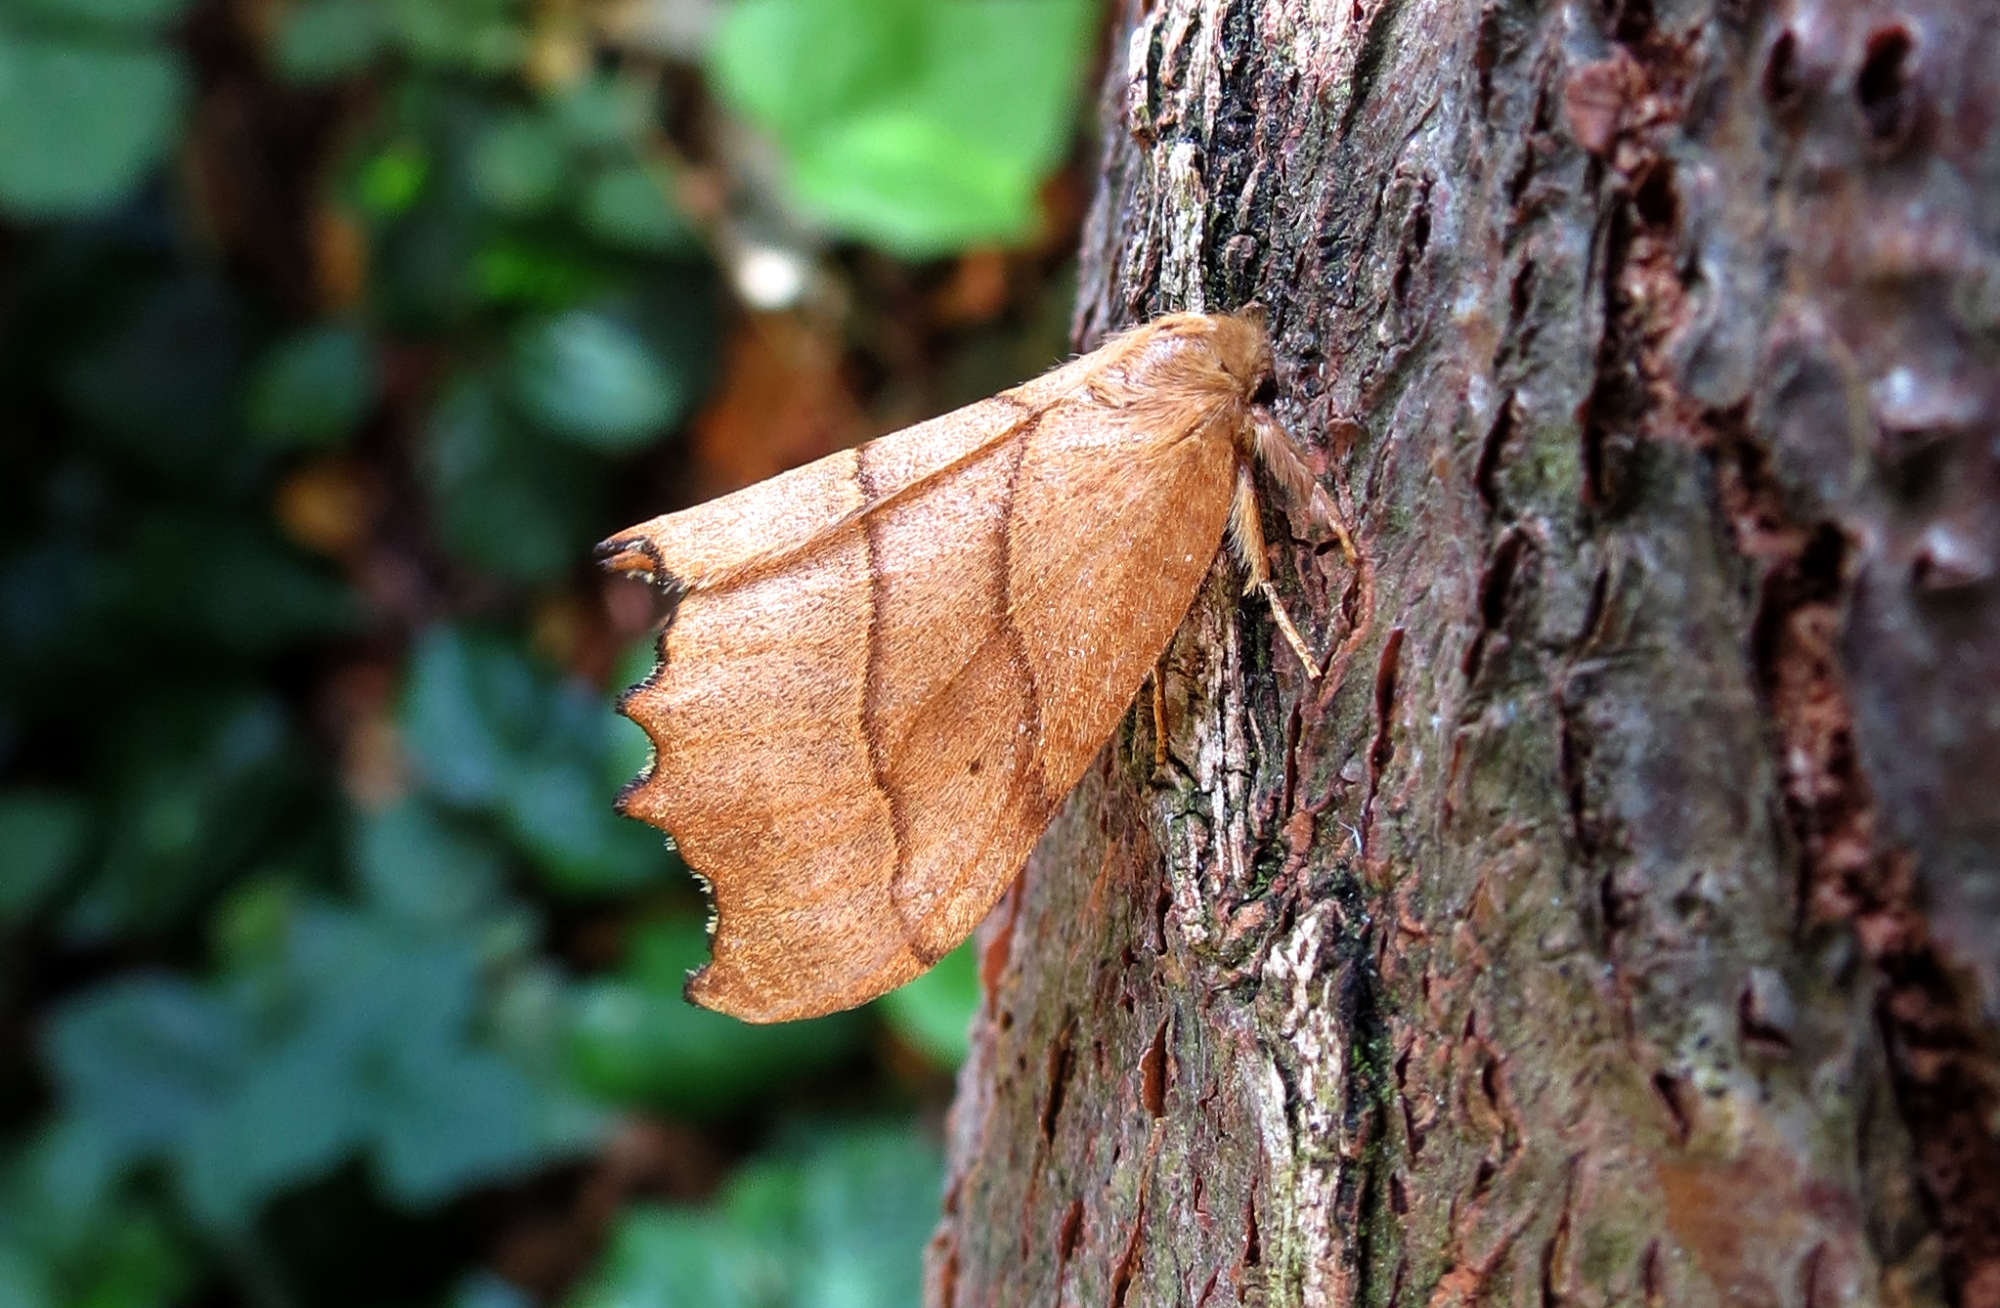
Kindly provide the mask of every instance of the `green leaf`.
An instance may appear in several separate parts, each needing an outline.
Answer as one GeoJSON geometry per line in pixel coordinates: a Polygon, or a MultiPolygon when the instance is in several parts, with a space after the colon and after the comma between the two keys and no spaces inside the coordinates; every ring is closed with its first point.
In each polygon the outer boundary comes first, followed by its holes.
{"type": "Polygon", "coordinates": [[[365,209],[385,217],[401,215],[413,207],[424,193],[430,181],[431,163],[429,156],[420,144],[407,140],[388,143],[360,165],[355,178],[356,197],[365,209]]]}
{"type": "Polygon", "coordinates": [[[797,1251],[787,1262],[789,1303],[824,1308],[862,1308],[873,1303],[914,1302],[920,1297],[921,1250],[936,1216],[941,1180],[937,1152],[907,1128],[857,1127],[818,1140],[797,1161],[769,1162],[741,1170],[728,1186],[721,1206],[733,1226],[762,1236],[767,1248],[797,1251]]]}
{"type": "Polygon", "coordinates": [[[690,388],[677,373],[668,369],[634,331],[605,314],[579,310],[527,323],[514,337],[511,354],[513,394],[523,414],[547,432],[586,447],[621,453],[650,443],[675,421],[691,400],[690,388]]]}
{"type": "Polygon", "coordinates": [[[187,90],[182,66],[173,54],[159,49],[128,49],[0,33],[0,156],[0,205],[28,218],[70,217],[90,213],[117,203],[165,158],[176,138],[187,90]]]}
{"type": "Polygon", "coordinates": [[[12,0],[8,7],[19,17],[44,24],[75,24],[128,33],[143,33],[161,26],[185,12],[194,0],[12,0]]]}
{"type": "Polygon", "coordinates": [[[490,807],[500,800],[507,775],[526,746],[523,739],[540,719],[543,691],[530,664],[496,638],[438,625],[422,634],[412,657],[400,714],[405,744],[425,781],[446,800],[464,806],[490,807]]]}
{"type": "Polygon", "coordinates": [[[766,1254],[726,1225],[701,1212],[640,1205],[623,1214],[613,1231],[610,1245],[596,1271],[567,1299],[567,1308],[757,1308],[778,1303],[763,1292],[759,1282],[778,1279],[758,1266],[766,1254]]]}
{"type": "Polygon", "coordinates": [[[1040,175],[1008,153],[973,149],[935,116],[891,110],[848,118],[803,143],[794,151],[791,181],[799,201],[820,220],[911,257],[926,257],[976,244],[1000,241],[1025,234],[1034,216],[1034,189],[1040,175]]]}
{"type": "Polygon", "coordinates": [[[553,121],[575,147],[597,151],[627,149],[646,129],[655,117],[655,91],[639,78],[603,73],[582,80],[546,102],[553,121]]]}
{"type": "Polygon", "coordinates": [[[349,436],[372,407],[377,394],[378,378],[372,343],[359,327],[330,322],[298,333],[269,350],[250,378],[245,417],[250,431],[269,443],[285,446],[325,446],[349,436]]]}
{"type": "Polygon", "coordinates": [[[608,245],[643,253],[689,253],[699,248],[694,228],[671,200],[671,181],[661,170],[635,164],[605,169],[593,175],[585,185],[579,203],[579,218],[589,234],[608,245]]]}
{"type": "Polygon", "coordinates": [[[384,1088],[394,1099],[377,1106],[377,1142],[372,1156],[387,1194],[402,1206],[428,1208],[464,1190],[528,1170],[552,1155],[537,1090],[509,1064],[490,1054],[410,1042],[398,1048],[392,1077],[384,1088]]]}
{"type": "Polygon", "coordinates": [[[900,1035],[945,1068],[956,1068],[969,1052],[968,1028],[981,999],[977,947],[968,940],[947,954],[928,972],[882,997],[879,1003],[884,1016],[900,1035]]]}
{"type": "Polygon", "coordinates": [[[732,1176],[719,1203],[706,1210],[639,1205],[621,1217],[604,1260],[569,1299],[567,1308],[610,1308],[632,1304],[677,1308],[873,1308],[877,1305],[915,1303],[921,1298],[922,1252],[936,1218],[941,1176],[937,1152],[904,1130],[862,1126],[830,1134],[801,1148],[755,1161],[732,1176]]]}
{"type": "Polygon", "coordinates": [[[354,869],[365,901],[389,917],[412,923],[444,927],[468,925],[500,903],[506,868],[500,853],[488,839],[462,827],[417,798],[406,797],[392,807],[363,816],[357,823],[354,869]]]}
{"type": "Polygon", "coordinates": [[[481,244],[472,259],[471,274],[479,295],[491,305],[547,310],[568,308],[607,284],[606,270],[602,260],[583,248],[566,231],[560,238],[506,231],[481,244]]]}
{"type": "Polygon", "coordinates": [[[458,1282],[447,1301],[447,1308],[533,1308],[537,1301],[510,1282],[488,1271],[480,1270],[469,1273],[458,1282]]]}
{"type": "Polygon", "coordinates": [[[504,807],[506,827],[554,889],[572,894],[595,895],[628,893],[658,881],[670,865],[657,832],[636,822],[620,819],[611,807],[612,790],[605,788],[597,759],[588,755],[539,759],[524,763],[508,778],[504,807]]]}
{"type": "Polygon", "coordinates": [[[235,442],[217,437],[233,431],[240,412],[244,312],[234,291],[215,277],[194,270],[140,283],[128,297],[120,293],[103,328],[66,359],[55,379],[67,407],[91,428],[114,439],[120,452],[160,477],[208,488],[215,483],[235,442]],[[200,350],[189,350],[188,342],[201,342],[200,350]]]}
{"type": "Polygon", "coordinates": [[[0,1171],[0,1304],[21,1308],[40,1302],[76,1305],[80,1308],[168,1308],[186,1295],[195,1276],[190,1253],[156,1205],[112,1185],[87,1142],[92,1130],[73,1119],[37,1131],[0,1171]],[[46,1301],[20,1298],[28,1281],[50,1296],[46,1301]],[[76,1168],[89,1172],[88,1181],[79,1186],[76,1168]]]}
{"type": "Polygon", "coordinates": [[[923,57],[912,65],[912,99],[923,111],[973,148],[1022,167],[1038,180],[1062,161],[1073,139],[1077,101],[1099,11],[1089,0],[1017,0],[1002,7],[979,0],[950,0],[926,7],[930,27],[923,57]]]}
{"type": "Polygon", "coordinates": [[[323,84],[367,69],[381,50],[387,31],[381,0],[305,0],[285,9],[273,41],[272,58],[278,72],[287,79],[300,84],[323,84]]]}
{"type": "Polygon", "coordinates": [[[274,1048],[262,1048],[227,1094],[171,1150],[180,1192],[191,1211],[216,1230],[244,1228],[267,1198],[327,1174],[368,1137],[368,1104],[355,1085],[356,1048],[329,1035],[324,1012],[310,1015],[274,1048]]]}
{"type": "Polygon", "coordinates": [[[710,73],[723,99],[774,134],[786,157],[792,196],[807,213],[837,229],[918,256],[1028,235],[1035,217],[1035,189],[1067,152],[1095,8],[1084,0],[936,0],[863,3],[858,0],[747,0],[727,10],[710,51],[710,73]]]}
{"type": "Polygon", "coordinates": [[[202,1145],[213,1143],[208,1174],[185,1168],[191,1198],[207,1197],[216,1213],[248,1209],[264,1197],[317,1175],[358,1147],[368,1154],[389,1198],[404,1206],[428,1207],[462,1190],[526,1170],[583,1143],[560,1093],[529,1081],[516,1067],[467,1041],[481,999],[480,962],[468,940],[432,931],[414,933],[367,915],[324,909],[300,917],[285,965],[293,1023],[263,1055],[202,1145]],[[292,1141],[268,1140],[294,1114],[316,1119],[292,1141]]]}
{"type": "MultiPolygon", "coordinates": [[[[145,1162],[165,1162],[184,1209],[213,1231],[242,1232],[271,1197],[327,1175],[356,1152],[368,1154],[391,1200],[425,1208],[468,1188],[516,1174],[588,1143],[599,1122],[560,1087],[537,1081],[468,1039],[481,998],[480,959],[462,939],[322,906],[294,912],[281,948],[242,960],[229,985],[211,992],[169,977],[128,978],[93,990],[57,1012],[48,1037],[46,1060],[75,1129],[60,1137],[102,1149],[103,1162],[51,1151],[39,1173],[69,1181],[145,1162]]],[[[61,1193],[45,1182],[31,1187],[38,1196],[61,1193]]],[[[89,1199],[63,1201],[71,1212],[89,1199]]],[[[24,1187],[12,1177],[6,1195],[24,1187]]]]}
{"type": "Polygon", "coordinates": [[[177,1224],[151,1208],[127,1206],[101,1217],[87,1249],[69,1268],[73,1296],[70,1302],[83,1308],[168,1308],[183,1301],[196,1282],[195,1257],[177,1235],[177,1224]]]}
{"type": "Polygon", "coordinates": [[[572,1077],[580,1087],[616,1102],[645,1105],[681,1115],[710,1118],[740,1113],[756,1105],[775,1086],[791,1084],[854,1053],[866,1033],[866,1019],[852,1012],[777,1026],[752,1026],[691,1005],[681,996],[686,974],[707,960],[706,932],[699,921],[675,919],[648,926],[634,936],[628,963],[617,977],[588,984],[580,993],[570,1043],[572,1077]]]}
{"type": "Polygon", "coordinates": [[[263,655],[347,628],[355,617],[352,594],[323,566],[307,559],[254,519],[240,514],[179,512],[159,509],[138,520],[123,548],[127,561],[115,599],[127,622],[138,625],[160,644],[212,655],[217,650],[251,656],[263,655]]]}
{"type": "Polygon", "coordinates": [[[417,61],[491,76],[513,70],[528,54],[528,36],[517,17],[515,5],[505,0],[384,0],[396,40],[405,53],[417,61]]]}
{"type": "MultiPolygon", "coordinates": [[[[45,679],[65,680],[81,669],[109,664],[108,634],[102,602],[105,584],[115,569],[102,548],[79,547],[52,535],[0,561],[0,630],[7,631],[7,641],[0,648],[0,680],[13,682],[3,699],[25,700],[36,694],[45,679]]],[[[61,712],[61,706],[41,701],[32,705],[38,713],[61,712]]]]}
{"type": "Polygon", "coordinates": [[[54,1261],[72,1261],[88,1244],[107,1207],[112,1207],[119,1171],[127,1161],[120,1147],[92,1122],[73,1114],[43,1122],[26,1136],[0,1169],[0,1235],[20,1240],[54,1261]]]}
{"type": "Polygon", "coordinates": [[[550,884],[570,893],[623,893],[656,881],[670,866],[656,833],[613,813],[606,761],[621,724],[595,689],[546,675],[497,638],[438,627],[420,639],[403,703],[403,734],[414,763],[433,791],[453,804],[490,811],[550,884]]]}
{"type": "MultiPolygon", "coordinates": [[[[821,1142],[801,1163],[795,1224],[780,1228],[778,1247],[812,1249],[812,1262],[803,1268],[794,1263],[792,1303],[830,1308],[864,1308],[875,1303],[916,1302],[921,1298],[922,1249],[936,1220],[942,1186],[941,1162],[935,1149],[908,1126],[847,1129],[821,1142]]],[[[745,1191],[759,1179],[753,1175],[731,1188],[725,1205],[733,1218],[749,1226],[745,1191]]]]}
{"type": "Polygon", "coordinates": [[[575,893],[623,893],[657,880],[668,866],[657,832],[640,823],[618,817],[608,798],[616,792],[604,786],[605,762],[625,725],[599,690],[571,679],[548,685],[542,719],[535,732],[533,752],[511,776],[503,797],[503,821],[522,849],[536,858],[544,875],[555,887],[575,893]]]}
{"type": "Polygon", "coordinates": [[[469,163],[471,180],[475,193],[490,207],[514,215],[529,215],[546,209],[560,193],[568,163],[560,131],[541,115],[515,111],[488,124],[474,146],[469,163]]]}
{"type": "Polygon", "coordinates": [[[579,542],[588,539],[604,475],[603,469],[579,450],[551,441],[524,427],[485,381],[466,377],[449,388],[431,415],[423,452],[442,537],[452,552],[483,572],[519,581],[541,581],[560,575],[579,561],[579,542]]]}
{"type": "Polygon", "coordinates": [[[510,966],[500,978],[484,1013],[482,1025],[489,1047],[535,1078],[552,1085],[560,1081],[563,1068],[563,1043],[567,1035],[572,995],[568,977],[550,957],[541,954],[510,966]]]}
{"type": "Polygon", "coordinates": [[[585,1142],[564,1096],[531,1082],[512,1064],[468,1043],[469,1028],[480,999],[479,959],[466,941],[447,936],[409,934],[362,915],[321,912],[303,922],[292,967],[301,993],[310,997],[309,1019],[297,1038],[333,1055],[335,1091],[353,1103],[357,1126],[388,1194],[400,1204],[426,1208],[458,1191],[525,1170],[585,1142]]]}
{"type": "Polygon", "coordinates": [[[89,833],[90,810],[80,798],[60,792],[19,790],[0,793],[0,927],[20,925],[39,907],[75,867],[84,850],[89,833]]]}
{"type": "Polygon", "coordinates": [[[225,973],[270,967],[282,958],[289,946],[292,927],[303,905],[301,888],[293,879],[280,873],[257,874],[232,887],[227,895],[209,912],[209,934],[214,956],[225,973]]]}
{"type": "Polygon", "coordinates": [[[101,943],[121,934],[161,934],[180,924],[193,906],[242,869],[272,835],[299,820],[294,808],[306,794],[295,766],[289,724],[277,700],[255,696],[189,696],[140,702],[121,725],[124,735],[110,806],[121,818],[108,832],[104,857],[61,917],[63,931],[74,943],[101,943]]]}
{"type": "Polygon", "coordinates": [[[138,1157],[180,1141],[208,1116],[242,1077],[249,1057],[248,1035],[235,1014],[187,982],[173,977],[136,975],[109,982],[60,1006],[50,1021],[45,1054],[67,1110],[90,1123],[117,1157],[138,1157]]]}
{"type": "MultiPolygon", "coordinates": [[[[709,73],[723,99],[788,142],[808,137],[825,125],[881,103],[907,81],[910,68],[922,59],[926,41],[926,12],[940,0],[741,0],[724,11],[709,52],[709,73]]],[[[1009,0],[1009,13],[1020,7],[1020,0],[1009,0]]]]}
{"type": "Polygon", "coordinates": [[[0,1239],[0,1302],[19,1308],[55,1308],[58,1303],[48,1269],[27,1251],[0,1239]]]}

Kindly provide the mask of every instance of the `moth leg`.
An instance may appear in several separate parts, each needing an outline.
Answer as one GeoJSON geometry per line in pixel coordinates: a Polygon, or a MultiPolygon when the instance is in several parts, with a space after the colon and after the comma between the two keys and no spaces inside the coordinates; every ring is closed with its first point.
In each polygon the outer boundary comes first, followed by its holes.
{"type": "Polygon", "coordinates": [[[1156,663],[1149,675],[1151,687],[1151,702],[1154,730],[1154,765],[1156,769],[1164,768],[1168,759],[1166,731],[1166,708],[1163,685],[1162,667],[1156,663]]]}
{"type": "Polygon", "coordinates": [[[1350,534],[1325,491],[1311,472],[1295,441],[1269,410],[1259,407],[1252,409],[1250,424],[1254,454],[1293,501],[1305,507],[1309,515],[1335,534],[1348,564],[1358,563],[1358,553],[1350,534]]]}
{"type": "Polygon", "coordinates": [[[1253,477],[1248,462],[1239,464],[1228,529],[1229,540],[1247,575],[1245,593],[1260,592],[1269,604],[1276,624],[1305,667],[1309,681],[1318,678],[1318,665],[1271,584],[1253,477]]]}

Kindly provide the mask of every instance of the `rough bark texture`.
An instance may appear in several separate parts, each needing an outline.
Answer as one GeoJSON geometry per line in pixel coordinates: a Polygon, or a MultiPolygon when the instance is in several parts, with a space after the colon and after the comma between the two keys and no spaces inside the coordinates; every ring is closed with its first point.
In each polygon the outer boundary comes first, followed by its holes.
{"type": "Polygon", "coordinates": [[[1279,349],[1278,411],[1320,453],[1367,556],[1360,570],[1266,509],[1289,598],[1334,666],[1311,687],[1221,563],[1166,660],[1169,763],[1156,769],[1150,714],[1133,714],[983,933],[988,994],[953,1119],[950,1191],[927,1271],[935,1304],[2000,1304],[2000,595],[2000,12],[1975,0],[1538,4],[1520,0],[1164,0],[1125,17],[1106,87],[1106,168],[1085,250],[1079,341],[1166,308],[1266,304],[1279,349]]]}

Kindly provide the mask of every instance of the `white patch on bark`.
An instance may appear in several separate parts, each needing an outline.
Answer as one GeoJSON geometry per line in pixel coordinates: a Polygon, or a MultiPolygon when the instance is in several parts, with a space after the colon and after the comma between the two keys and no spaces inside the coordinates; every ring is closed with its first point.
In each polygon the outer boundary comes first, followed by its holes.
{"type": "MultiPolygon", "coordinates": [[[[1332,1229],[1336,1182],[1349,1150],[1339,1119],[1349,1080],[1345,1046],[1333,996],[1335,970],[1322,965],[1322,952],[1339,930],[1339,909],[1333,901],[1321,901],[1274,945],[1265,960],[1262,976],[1267,996],[1281,1005],[1273,1033],[1284,1043],[1269,1054],[1280,1097],[1275,1111],[1284,1117],[1289,1136],[1283,1153],[1269,1156],[1295,1159],[1289,1192],[1272,1205],[1273,1237],[1283,1236],[1273,1249],[1286,1255],[1276,1270],[1280,1276],[1295,1268],[1302,1305],[1330,1304],[1343,1298],[1344,1278],[1334,1254],[1342,1234],[1332,1229]],[[1291,1071],[1290,1095],[1286,1097],[1279,1062],[1291,1071]]],[[[1271,1108],[1259,1104],[1260,1122],[1271,1108]]]]}
{"type": "Polygon", "coordinates": [[[1177,143],[1169,153],[1161,202],[1166,221],[1160,271],[1160,288],[1166,303],[1182,311],[1201,312],[1207,310],[1203,270],[1203,251],[1206,240],[1207,190],[1201,171],[1201,150],[1191,142],[1177,143]]]}

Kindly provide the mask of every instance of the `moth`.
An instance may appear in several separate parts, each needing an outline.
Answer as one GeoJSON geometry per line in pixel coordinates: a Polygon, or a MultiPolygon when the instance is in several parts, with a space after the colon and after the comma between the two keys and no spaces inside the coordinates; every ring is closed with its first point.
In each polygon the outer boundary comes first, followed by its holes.
{"type": "Polygon", "coordinates": [[[655,518],[604,540],[595,551],[604,568],[651,582],[669,601],[654,671],[619,702],[654,744],[654,762],[618,798],[619,811],[667,831],[712,895],[711,961],[689,977],[690,1000],[755,1023],[803,1018],[852,1007],[916,977],[966,938],[1019,872],[1037,839],[1124,715],[1188,610],[1225,536],[1310,674],[1315,662],[1271,587],[1252,474],[1258,463],[1353,555],[1352,545],[1296,445],[1257,396],[1273,372],[1263,323],[1253,316],[1182,313],[1158,318],[1012,390],[689,509],[655,518]]]}

